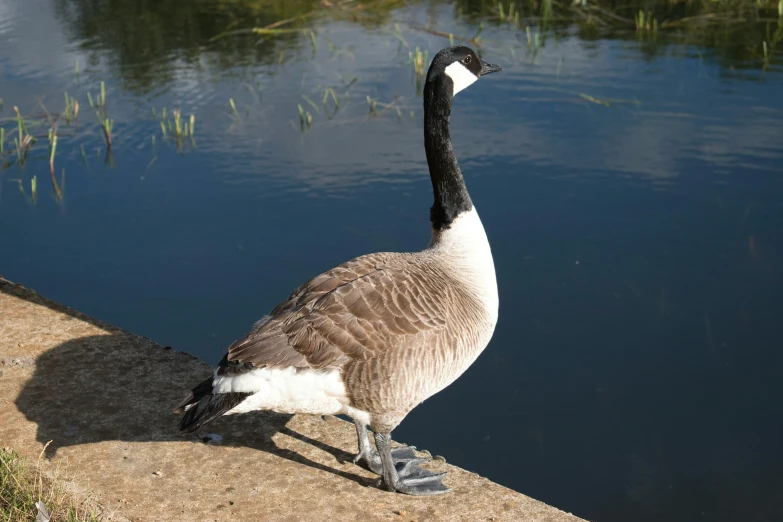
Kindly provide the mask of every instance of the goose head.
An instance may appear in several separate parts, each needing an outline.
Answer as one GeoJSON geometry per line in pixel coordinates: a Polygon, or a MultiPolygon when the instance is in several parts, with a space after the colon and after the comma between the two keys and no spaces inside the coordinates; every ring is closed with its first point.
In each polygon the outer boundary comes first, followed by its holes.
{"type": "Polygon", "coordinates": [[[427,84],[434,88],[442,94],[444,90],[452,97],[472,84],[482,76],[503,70],[499,65],[491,64],[481,60],[471,48],[464,46],[451,46],[441,50],[434,57],[427,74],[427,84]]]}

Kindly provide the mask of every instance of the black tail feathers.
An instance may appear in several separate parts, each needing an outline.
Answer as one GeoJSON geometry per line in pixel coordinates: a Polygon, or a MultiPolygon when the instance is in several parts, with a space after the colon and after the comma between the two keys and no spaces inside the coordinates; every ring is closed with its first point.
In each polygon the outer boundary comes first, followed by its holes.
{"type": "Polygon", "coordinates": [[[213,394],[212,383],[214,379],[210,378],[197,385],[174,410],[175,413],[185,413],[180,424],[180,431],[191,432],[196,430],[232,409],[250,395],[249,393],[240,393],[236,392],[213,394]]]}

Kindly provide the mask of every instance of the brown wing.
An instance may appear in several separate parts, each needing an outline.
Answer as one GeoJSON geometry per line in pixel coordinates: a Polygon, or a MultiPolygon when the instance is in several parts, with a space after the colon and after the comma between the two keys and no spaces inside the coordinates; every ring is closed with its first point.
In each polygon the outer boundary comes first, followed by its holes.
{"type": "Polygon", "coordinates": [[[229,348],[228,361],[250,364],[255,367],[339,368],[351,360],[362,360],[401,344],[407,336],[443,328],[446,319],[444,305],[448,285],[439,280],[436,273],[401,259],[399,254],[371,254],[348,262],[320,275],[298,288],[287,300],[276,307],[269,316],[261,320],[246,337],[237,341],[229,348]]]}

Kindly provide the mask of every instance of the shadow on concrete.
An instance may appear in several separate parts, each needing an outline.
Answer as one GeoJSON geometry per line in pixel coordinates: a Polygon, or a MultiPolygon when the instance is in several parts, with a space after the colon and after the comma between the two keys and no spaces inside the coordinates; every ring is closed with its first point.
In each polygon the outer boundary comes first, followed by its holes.
{"type": "MultiPolygon", "coordinates": [[[[25,386],[16,401],[16,406],[31,421],[37,424],[37,440],[43,444],[51,441],[45,453],[49,459],[62,447],[115,440],[138,442],[189,440],[202,444],[198,435],[183,435],[178,432],[179,416],[171,413],[172,407],[195,385],[210,374],[207,367],[188,354],[163,348],[143,338],[120,332],[113,335],[84,337],[63,343],[46,352],[37,359],[33,377],[25,386]]],[[[292,416],[265,412],[219,418],[198,433],[218,432],[223,436],[222,446],[250,447],[354,481],[366,486],[375,483],[373,479],[331,468],[292,451],[278,447],[271,438],[278,432],[300,440],[331,454],[340,462],[349,462],[353,455],[290,429],[286,425],[292,416]]]]}

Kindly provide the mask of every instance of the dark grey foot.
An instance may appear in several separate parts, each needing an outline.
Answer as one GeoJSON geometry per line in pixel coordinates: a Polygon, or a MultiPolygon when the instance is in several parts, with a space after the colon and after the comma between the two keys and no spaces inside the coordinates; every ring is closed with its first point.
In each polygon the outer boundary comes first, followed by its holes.
{"type": "Polygon", "coordinates": [[[434,473],[422,468],[418,464],[428,460],[418,458],[398,463],[394,462],[390,445],[391,438],[390,434],[380,434],[376,433],[375,437],[379,455],[382,463],[382,477],[378,484],[381,488],[394,492],[417,496],[437,495],[452,491],[441,482],[448,473],[434,473]]]}
{"type": "Polygon", "coordinates": [[[452,490],[442,483],[447,474],[446,472],[438,473],[431,472],[419,466],[418,463],[427,459],[418,459],[419,462],[412,461],[395,467],[397,472],[397,480],[390,488],[384,478],[379,479],[378,486],[389,491],[394,491],[414,496],[426,496],[443,494],[452,490]]]}
{"type": "MultiPolygon", "coordinates": [[[[361,466],[381,476],[383,469],[381,457],[378,452],[371,445],[366,427],[357,422],[356,425],[359,449],[359,453],[353,458],[353,463],[361,466]]],[[[407,446],[391,449],[391,455],[396,467],[411,462],[425,462],[428,460],[418,457],[415,453],[415,447],[407,446]]]]}
{"type": "MultiPolygon", "coordinates": [[[[353,463],[382,476],[382,461],[379,454],[375,449],[364,453],[361,452],[354,457],[353,463]]],[[[390,450],[396,468],[411,462],[419,463],[428,461],[428,459],[421,458],[416,455],[414,450],[416,447],[404,446],[390,450]]]]}

